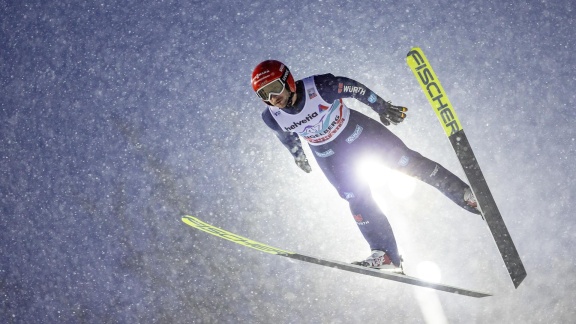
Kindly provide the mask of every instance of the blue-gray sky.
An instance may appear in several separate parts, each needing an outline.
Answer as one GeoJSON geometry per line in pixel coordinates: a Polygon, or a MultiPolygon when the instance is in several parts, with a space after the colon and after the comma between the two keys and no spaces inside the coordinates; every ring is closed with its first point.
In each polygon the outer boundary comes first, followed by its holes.
{"type": "MultiPolygon", "coordinates": [[[[127,1],[5,1],[0,3],[0,321],[24,323],[85,322],[262,322],[297,323],[389,321],[418,324],[430,319],[424,300],[437,300],[438,318],[453,323],[485,323],[568,322],[575,316],[576,280],[574,253],[576,238],[571,202],[575,200],[576,101],[575,10],[572,1],[440,1],[434,4],[423,1],[325,1],[292,3],[284,1],[127,1]],[[291,261],[237,246],[192,229],[179,221],[185,212],[226,229],[284,249],[345,261],[366,257],[369,252],[346,207],[312,161],[313,173],[305,174],[295,166],[289,154],[259,119],[263,107],[250,88],[250,71],[260,61],[271,58],[285,61],[297,78],[323,73],[347,76],[364,83],[387,100],[410,107],[409,116],[403,124],[390,128],[411,147],[464,176],[449,143],[405,61],[406,54],[414,45],[424,49],[454,105],[529,274],[519,289],[514,290],[486,225],[423,184],[416,184],[413,195],[399,199],[384,179],[373,188],[395,230],[408,274],[414,274],[420,261],[434,261],[441,270],[443,283],[494,292],[495,296],[479,300],[443,293],[423,298],[427,292],[406,285],[291,261]]],[[[347,101],[350,107],[378,117],[359,103],[347,101]]]]}

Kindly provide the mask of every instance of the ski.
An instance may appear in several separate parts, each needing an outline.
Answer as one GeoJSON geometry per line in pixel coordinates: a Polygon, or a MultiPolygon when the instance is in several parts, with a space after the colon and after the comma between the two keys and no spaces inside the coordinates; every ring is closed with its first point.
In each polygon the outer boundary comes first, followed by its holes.
{"type": "Polygon", "coordinates": [[[423,52],[420,48],[412,48],[407,55],[407,62],[417,79],[424,93],[428,99],[453,147],[477,200],[484,218],[487,223],[514,285],[516,289],[527,275],[526,271],[492,195],[461,124],[439,80],[423,52]]]}
{"type": "Polygon", "coordinates": [[[190,226],[213,235],[256,250],[267,253],[281,256],[296,260],[307,262],[328,267],[347,271],[370,276],[377,277],[408,284],[461,295],[479,298],[484,297],[491,296],[491,294],[435,283],[425,281],[418,278],[408,276],[400,274],[387,272],[346,263],[338,261],[334,261],[292,252],[280,249],[240,236],[204,222],[193,216],[185,215],[182,219],[183,222],[190,226]]]}

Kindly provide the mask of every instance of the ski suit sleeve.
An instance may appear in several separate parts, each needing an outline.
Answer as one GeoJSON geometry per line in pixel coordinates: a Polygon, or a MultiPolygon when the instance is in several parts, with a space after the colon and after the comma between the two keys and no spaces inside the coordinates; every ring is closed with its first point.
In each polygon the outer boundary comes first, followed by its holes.
{"type": "Polygon", "coordinates": [[[320,94],[326,101],[331,102],[337,99],[348,98],[353,98],[365,104],[373,109],[378,114],[385,125],[389,125],[391,120],[394,124],[400,122],[407,116],[403,113],[408,110],[405,107],[395,106],[386,101],[366,86],[358,81],[342,76],[335,76],[330,74],[315,76],[316,85],[320,94]]]}
{"type": "Polygon", "coordinates": [[[296,133],[292,132],[288,132],[281,129],[281,128],[272,116],[269,110],[265,109],[262,114],[262,118],[267,126],[274,131],[276,136],[280,141],[289,151],[295,159],[301,157],[304,153],[301,142],[299,137],[296,133]]]}

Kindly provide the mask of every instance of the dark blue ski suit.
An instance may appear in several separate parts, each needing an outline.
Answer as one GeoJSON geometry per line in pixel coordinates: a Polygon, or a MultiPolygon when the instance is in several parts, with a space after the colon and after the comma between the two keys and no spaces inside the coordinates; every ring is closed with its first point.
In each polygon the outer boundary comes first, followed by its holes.
{"type": "MultiPolygon", "coordinates": [[[[437,163],[408,148],[400,139],[379,122],[357,111],[351,109],[347,122],[335,137],[325,144],[309,145],[322,171],[341,196],[348,201],[353,216],[360,230],[372,249],[385,251],[396,266],[401,263],[393,231],[387,219],[372,197],[368,184],[358,177],[356,170],[359,158],[370,157],[383,163],[388,167],[418,179],[436,188],[447,197],[463,208],[474,213],[479,212],[467,205],[463,198],[464,192],[468,185],[452,173],[437,163]]],[[[332,103],[344,98],[354,98],[369,106],[379,114],[384,113],[385,101],[362,84],[352,79],[325,74],[312,77],[318,94],[325,102],[332,103]]],[[[295,158],[304,154],[298,134],[288,131],[286,127],[281,127],[273,115],[273,108],[268,108],[261,113],[263,120],[276,134],[279,139],[290,151],[295,158]]],[[[297,99],[293,106],[282,109],[282,113],[299,114],[311,96],[307,95],[303,81],[296,81],[297,99]]]]}

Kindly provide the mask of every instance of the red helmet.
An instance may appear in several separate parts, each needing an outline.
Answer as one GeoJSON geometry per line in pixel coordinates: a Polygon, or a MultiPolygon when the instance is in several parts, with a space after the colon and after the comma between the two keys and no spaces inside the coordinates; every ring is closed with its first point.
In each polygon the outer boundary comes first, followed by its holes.
{"type": "Polygon", "coordinates": [[[278,79],[282,81],[285,86],[288,85],[290,92],[296,92],[296,87],[294,79],[288,68],[281,62],[274,60],[266,60],[257,65],[254,69],[252,73],[252,77],[251,81],[252,85],[254,91],[257,92],[264,86],[278,79]]]}

